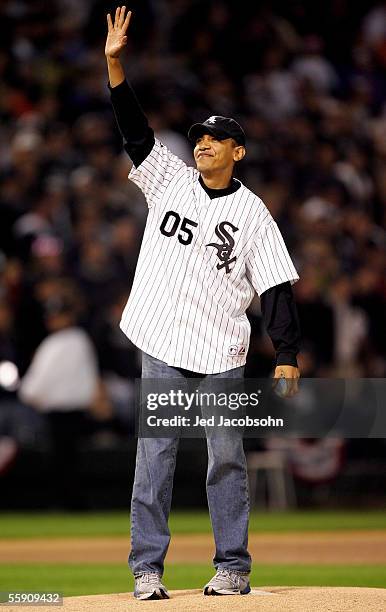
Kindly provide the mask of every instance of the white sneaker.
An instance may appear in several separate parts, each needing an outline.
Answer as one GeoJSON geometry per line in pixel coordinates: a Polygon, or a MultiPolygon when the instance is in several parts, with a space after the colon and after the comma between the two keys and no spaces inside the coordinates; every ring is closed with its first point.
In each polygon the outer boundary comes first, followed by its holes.
{"type": "Polygon", "coordinates": [[[134,597],[141,600],[153,599],[169,599],[170,597],[166,588],[162,583],[160,575],[154,572],[149,573],[143,573],[135,576],[135,584],[134,597]]]}
{"type": "Polygon", "coordinates": [[[249,593],[251,589],[250,590],[249,578],[248,574],[242,574],[238,572],[229,571],[224,569],[219,569],[216,574],[205,586],[203,591],[204,595],[244,595],[249,593]]]}

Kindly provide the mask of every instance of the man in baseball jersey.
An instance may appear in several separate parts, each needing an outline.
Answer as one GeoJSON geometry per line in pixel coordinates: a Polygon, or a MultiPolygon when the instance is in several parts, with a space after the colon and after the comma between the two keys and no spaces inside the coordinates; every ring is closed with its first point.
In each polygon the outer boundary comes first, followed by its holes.
{"type": "MultiPolygon", "coordinates": [[[[233,176],[234,167],[246,154],[244,132],[235,120],[215,115],[191,127],[188,136],[193,144],[196,168],[189,167],[157,140],[125,76],[119,57],[127,41],[126,32],[132,15],[124,6],[116,9],[114,21],[107,14],[108,30],[105,51],[108,67],[111,99],[126,151],[134,164],[128,176],[144,193],[148,206],[148,217],[132,289],[121,319],[121,329],[143,353],[142,378],[239,378],[243,376],[250,335],[250,326],[245,312],[256,292],[260,296],[263,318],[276,351],[275,378],[286,377],[289,395],[295,392],[299,375],[296,358],[299,341],[299,330],[291,286],[298,277],[277,225],[261,200],[233,176]]],[[[131,510],[131,550],[128,563],[135,577],[135,596],[140,599],[169,598],[168,593],[161,581],[170,537],[168,525],[178,438],[139,438],[131,510]]],[[[247,549],[249,508],[246,465],[242,437],[229,439],[214,436],[207,439],[208,453],[207,495],[216,548],[214,563],[216,574],[204,588],[204,595],[246,594],[250,591],[249,578],[251,559],[247,549]]]]}

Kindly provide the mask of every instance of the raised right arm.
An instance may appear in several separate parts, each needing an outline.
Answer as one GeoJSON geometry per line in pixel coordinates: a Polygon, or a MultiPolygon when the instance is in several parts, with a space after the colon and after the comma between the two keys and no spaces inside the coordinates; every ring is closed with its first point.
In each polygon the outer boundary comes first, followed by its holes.
{"type": "Polygon", "coordinates": [[[138,101],[132,88],[125,78],[125,74],[120,59],[120,55],[127,42],[126,32],[131,18],[131,10],[125,15],[126,6],[116,8],[114,24],[109,13],[107,17],[108,30],[105,49],[109,78],[109,86],[112,104],[119,129],[122,135],[125,149],[136,168],[144,161],[151,151],[154,145],[154,131],[149,127],[147,119],[138,101]]]}

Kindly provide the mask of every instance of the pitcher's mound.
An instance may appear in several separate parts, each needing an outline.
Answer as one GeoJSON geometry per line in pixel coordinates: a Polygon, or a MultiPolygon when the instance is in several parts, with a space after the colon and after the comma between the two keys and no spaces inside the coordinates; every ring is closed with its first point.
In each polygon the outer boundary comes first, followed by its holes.
{"type": "MultiPolygon", "coordinates": [[[[386,608],[386,589],[374,588],[328,587],[283,587],[264,587],[254,588],[250,594],[245,596],[203,596],[201,590],[189,590],[171,591],[171,600],[149,601],[136,601],[130,593],[98,595],[65,598],[63,608],[67,612],[115,612],[135,610],[165,612],[199,612],[203,611],[216,612],[263,612],[267,611],[274,612],[284,611],[289,612],[311,612],[317,611],[341,612],[384,612],[386,608]]],[[[25,612],[25,607],[13,606],[8,608],[9,612],[25,612]]],[[[47,612],[47,606],[34,608],[34,612],[47,612]]]]}

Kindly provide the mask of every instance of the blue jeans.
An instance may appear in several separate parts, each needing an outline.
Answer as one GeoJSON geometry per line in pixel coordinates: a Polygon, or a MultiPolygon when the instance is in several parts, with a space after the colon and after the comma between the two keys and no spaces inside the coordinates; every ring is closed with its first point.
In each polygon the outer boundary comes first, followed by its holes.
{"type": "MultiPolygon", "coordinates": [[[[134,575],[144,572],[157,572],[162,576],[164,568],[164,561],[170,541],[168,522],[171,503],[173,481],[179,438],[138,438],[136,465],[131,506],[131,551],[129,557],[129,565],[134,575]]],[[[208,502],[216,549],[213,561],[215,567],[245,573],[250,573],[251,559],[247,550],[248,540],[249,498],[246,464],[242,436],[236,438],[233,431],[232,437],[216,436],[207,436],[208,464],[206,484],[208,502]]],[[[195,374],[169,366],[156,358],[143,353],[142,366],[142,378],[186,378],[195,374]]],[[[244,366],[217,374],[211,374],[203,377],[228,378],[242,378],[244,373],[244,366]]]]}

